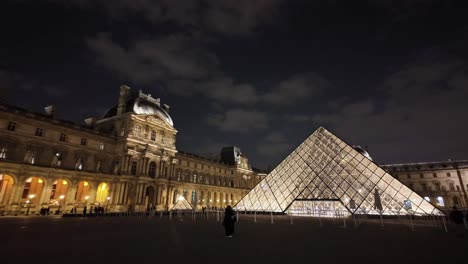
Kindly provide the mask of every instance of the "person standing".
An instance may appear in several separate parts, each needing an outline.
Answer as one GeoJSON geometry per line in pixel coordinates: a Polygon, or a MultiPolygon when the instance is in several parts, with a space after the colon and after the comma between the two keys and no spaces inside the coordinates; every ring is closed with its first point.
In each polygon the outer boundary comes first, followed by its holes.
{"type": "Polygon", "coordinates": [[[87,209],[86,205],[83,210],[83,216],[86,217],[87,209]]]}
{"type": "Polygon", "coordinates": [[[233,210],[230,205],[228,205],[225,210],[224,220],[223,221],[222,225],[223,225],[225,229],[225,233],[226,237],[232,237],[234,233],[234,224],[237,220],[233,210]]]}

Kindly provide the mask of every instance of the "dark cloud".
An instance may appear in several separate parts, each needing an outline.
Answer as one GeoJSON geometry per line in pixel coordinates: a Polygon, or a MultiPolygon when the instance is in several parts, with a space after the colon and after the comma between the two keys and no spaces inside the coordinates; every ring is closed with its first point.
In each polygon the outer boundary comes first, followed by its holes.
{"type": "Polygon", "coordinates": [[[138,40],[133,43],[127,48],[112,40],[109,34],[103,33],[94,38],[90,38],[86,41],[89,47],[95,54],[97,63],[131,80],[141,84],[145,84],[166,79],[183,79],[194,80],[201,79],[207,76],[217,64],[216,56],[200,47],[198,47],[191,37],[180,35],[172,35],[156,39],[142,40],[138,40]]]}
{"type": "Polygon", "coordinates": [[[411,159],[411,157],[422,157],[433,160],[437,159],[454,158],[446,156],[447,150],[455,156],[461,158],[467,146],[464,134],[459,132],[468,130],[468,123],[462,121],[468,111],[468,105],[465,100],[468,96],[468,77],[468,63],[462,61],[441,59],[408,64],[401,70],[392,74],[385,79],[379,90],[380,93],[363,99],[345,102],[334,112],[316,115],[313,120],[324,124],[344,135],[352,135],[353,143],[372,146],[375,151],[375,155],[380,159],[398,161],[411,159]]]}
{"type": "Polygon", "coordinates": [[[99,7],[104,9],[108,13],[110,17],[116,20],[129,20],[132,16],[143,18],[152,23],[157,24],[167,22],[171,22],[183,26],[188,26],[187,29],[192,30],[200,30],[232,36],[249,35],[255,31],[260,26],[267,23],[271,23],[278,11],[282,1],[278,0],[260,0],[256,1],[238,0],[213,1],[207,0],[187,0],[183,1],[161,0],[156,1],[152,0],[115,0],[111,1],[101,0],[72,0],[67,2],[59,1],[52,1],[69,7],[88,8],[94,8],[99,7]]]}
{"type": "Polygon", "coordinates": [[[222,114],[217,114],[211,115],[206,118],[206,122],[210,125],[216,127],[220,130],[226,132],[240,132],[245,133],[254,130],[259,130],[264,129],[268,127],[269,118],[266,112],[257,111],[253,110],[247,110],[241,109],[235,108],[237,109],[231,109],[222,114]]]}
{"type": "Polygon", "coordinates": [[[330,83],[316,73],[306,73],[302,74],[297,74],[288,79],[281,82],[265,94],[263,96],[263,100],[268,103],[280,105],[287,105],[294,104],[301,100],[307,99],[314,95],[316,95],[320,92],[329,87],[330,87],[330,83]]]}
{"type": "Polygon", "coordinates": [[[258,153],[269,158],[274,157],[276,158],[285,156],[292,148],[292,144],[291,144],[283,133],[278,131],[274,131],[266,135],[266,137],[257,144],[257,149],[258,153]]]}

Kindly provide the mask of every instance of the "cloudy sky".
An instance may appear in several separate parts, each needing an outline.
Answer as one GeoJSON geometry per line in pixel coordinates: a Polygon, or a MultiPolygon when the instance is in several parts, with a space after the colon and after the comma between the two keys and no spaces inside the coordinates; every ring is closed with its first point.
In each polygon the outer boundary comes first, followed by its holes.
{"type": "Polygon", "coordinates": [[[323,126],[351,144],[366,146],[375,160],[380,163],[392,163],[468,159],[468,19],[465,1],[407,0],[306,1],[266,0],[179,0],[129,0],[7,1],[0,8],[1,39],[0,44],[0,97],[3,102],[38,111],[50,104],[56,105],[60,118],[79,122],[91,116],[102,116],[107,109],[116,104],[120,85],[124,84],[151,94],[171,106],[171,114],[178,132],[177,149],[204,155],[217,154],[222,146],[235,145],[240,147],[256,168],[274,166],[319,126],[323,126]]]}

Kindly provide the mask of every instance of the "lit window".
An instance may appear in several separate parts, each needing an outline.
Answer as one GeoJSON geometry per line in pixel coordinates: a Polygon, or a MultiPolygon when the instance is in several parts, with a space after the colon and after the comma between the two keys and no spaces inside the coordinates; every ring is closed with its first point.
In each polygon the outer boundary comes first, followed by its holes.
{"type": "Polygon", "coordinates": [[[11,131],[15,131],[16,127],[16,123],[14,122],[9,122],[7,129],[7,130],[11,131]]]}
{"type": "Polygon", "coordinates": [[[99,150],[104,150],[104,143],[103,142],[99,142],[99,150]]]}
{"type": "Polygon", "coordinates": [[[156,132],[157,131],[153,130],[151,132],[151,139],[152,141],[156,141],[156,132]]]}
{"type": "Polygon", "coordinates": [[[430,202],[430,197],[426,196],[423,198],[428,202],[430,202]]]}
{"type": "Polygon", "coordinates": [[[437,198],[438,205],[443,207],[444,206],[445,206],[443,197],[439,196],[437,198]]]}
{"type": "Polygon", "coordinates": [[[86,138],[82,138],[81,141],[81,145],[86,146],[87,142],[87,139],[86,138]]]}
{"type": "Polygon", "coordinates": [[[67,141],[66,140],[66,134],[62,133],[61,132],[59,140],[63,142],[67,141]]]}
{"type": "Polygon", "coordinates": [[[7,149],[6,147],[2,147],[0,150],[0,159],[6,159],[7,149]]]}
{"type": "Polygon", "coordinates": [[[37,128],[35,133],[35,137],[36,136],[42,137],[43,135],[43,129],[41,128],[37,128]]]}
{"type": "Polygon", "coordinates": [[[82,158],[79,158],[76,163],[75,166],[76,169],[81,170],[83,169],[83,162],[82,158]]]}
{"type": "Polygon", "coordinates": [[[34,164],[35,162],[35,154],[32,150],[28,150],[25,155],[24,163],[25,162],[30,164],[34,164]]]}
{"type": "Polygon", "coordinates": [[[99,172],[101,171],[102,163],[99,159],[96,164],[96,171],[99,172]]]}
{"type": "Polygon", "coordinates": [[[63,154],[62,154],[58,152],[56,153],[55,154],[53,160],[53,166],[57,166],[57,167],[61,166],[62,160],[63,158],[63,154]]]}

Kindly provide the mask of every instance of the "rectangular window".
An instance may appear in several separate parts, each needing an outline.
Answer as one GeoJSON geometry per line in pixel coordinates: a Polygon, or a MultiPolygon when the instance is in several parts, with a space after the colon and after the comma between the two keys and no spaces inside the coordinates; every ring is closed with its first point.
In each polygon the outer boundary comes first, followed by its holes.
{"type": "Polygon", "coordinates": [[[443,207],[444,206],[445,206],[443,197],[439,196],[437,198],[438,205],[443,207]]]}
{"type": "Polygon", "coordinates": [[[7,149],[6,147],[1,147],[0,150],[0,159],[6,159],[7,149]]]}
{"type": "Polygon", "coordinates": [[[15,131],[16,127],[16,123],[15,122],[11,122],[11,120],[8,125],[7,130],[11,131],[15,131]]]}
{"type": "Polygon", "coordinates": [[[436,178],[437,176],[437,174],[435,173],[433,173],[433,177],[436,178]]]}
{"type": "Polygon", "coordinates": [[[131,175],[136,175],[137,165],[137,161],[133,161],[132,160],[131,165],[130,171],[131,175]]]}
{"type": "Polygon", "coordinates": [[[421,183],[422,189],[423,191],[427,191],[427,184],[425,183],[421,183]]]}
{"type": "Polygon", "coordinates": [[[43,135],[43,129],[41,128],[37,128],[35,134],[35,136],[42,137],[43,135]]]}
{"type": "Polygon", "coordinates": [[[449,187],[451,191],[455,191],[455,187],[453,183],[451,183],[450,182],[449,187]]]}
{"type": "Polygon", "coordinates": [[[436,191],[441,191],[441,187],[440,183],[434,183],[436,191]]]}
{"type": "Polygon", "coordinates": [[[409,174],[407,174],[407,179],[411,179],[411,175],[409,174]]]}
{"type": "Polygon", "coordinates": [[[59,140],[63,142],[67,141],[66,140],[66,134],[62,133],[61,132],[59,140]]]}
{"type": "Polygon", "coordinates": [[[35,162],[35,154],[32,150],[28,150],[25,155],[24,163],[25,162],[30,164],[34,164],[35,162]]]}
{"type": "Polygon", "coordinates": [[[99,150],[104,150],[104,143],[103,142],[99,142],[99,150]]]}
{"type": "Polygon", "coordinates": [[[87,144],[87,139],[86,138],[82,138],[81,141],[81,145],[86,146],[87,144]]]}
{"type": "Polygon", "coordinates": [[[447,177],[451,177],[451,175],[449,171],[447,174],[447,177]]]}
{"type": "Polygon", "coordinates": [[[421,179],[425,177],[424,176],[422,173],[420,174],[419,175],[421,179]]]}

